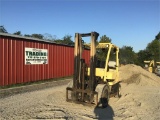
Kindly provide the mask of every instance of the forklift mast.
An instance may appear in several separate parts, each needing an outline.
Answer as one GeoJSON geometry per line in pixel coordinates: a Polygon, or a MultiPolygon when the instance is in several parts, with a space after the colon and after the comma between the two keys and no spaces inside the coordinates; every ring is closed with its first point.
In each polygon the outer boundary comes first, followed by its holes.
{"type": "Polygon", "coordinates": [[[73,93],[72,100],[78,101],[81,102],[87,101],[87,100],[88,97],[88,101],[90,102],[94,101],[90,98],[93,98],[94,94],[96,94],[95,89],[96,85],[95,76],[96,58],[96,41],[99,35],[97,32],[90,32],[92,33],[87,33],[83,34],[77,33],[75,35],[75,39],[74,56],[74,70],[73,87],[71,88],[67,88],[67,97],[68,95],[68,90],[71,90],[73,93]],[[90,55],[90,75],[91,76],[87,77],[87,68],[85,62],[86,61],[82,58],[83,46],[84,48],[82,37],[88,37],[91,36],[91,40],[90,55]],[[86,97],[86,96],[88,96],[87,99],[86,97]]]}

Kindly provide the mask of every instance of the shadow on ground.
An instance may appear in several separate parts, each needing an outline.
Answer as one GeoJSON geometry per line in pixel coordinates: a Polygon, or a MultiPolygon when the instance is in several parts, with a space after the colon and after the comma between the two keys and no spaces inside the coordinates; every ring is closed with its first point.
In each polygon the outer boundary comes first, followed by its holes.
{"type": "Polygon", "coordinates": [[[95,107],[94,111],[95,115],[98,120],[113,120],[114,114],[114,112],[111,106],[109,105],[105,108],[99,107],[95,107]]]}

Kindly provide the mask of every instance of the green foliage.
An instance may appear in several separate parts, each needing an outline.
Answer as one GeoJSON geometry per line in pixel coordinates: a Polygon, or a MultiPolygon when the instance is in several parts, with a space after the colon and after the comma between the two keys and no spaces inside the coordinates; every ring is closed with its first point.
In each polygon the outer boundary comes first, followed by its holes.
{"type": "Polygon", "coordinates": [[[98,50],[97,51],[97,58],[101,61],[105,61],[106,60],[107,52],[108,54],[108,49],[103,49],[105,50],[100,49],[98,50]]]}
{"type": "Polygon", "coordinates": [[[27,34],[23,35],[26,37],[33,37],[31,35],[27,34]]]}
{"type": "Polygon", "coordinates": [[[55,42],[59,44],[72,45],[74,45],[74,42],[71,40],[72,36],[70,35],[65,35],[62,40],[58,39],[53,42],[55,42]]]}
{"type": "MultiPolygon", "coordinates": [[[[160,32],[155,36],[155,40],[154,40],[148,44],[145,50],[141,50],[137,53],[134,52],[132,47],[130,46],[124,46],[121,48],[120,49],[119,55],[120,63],[125,64],[136,64],[142,66],[144,66],[144,60],[151,60],[160,61],[160,32]]],[[[103,53],[101,49],[100,51],[99,49],[97,57],[101,60],[105,61],[106,55],[108,51],[106,50],[105,49],[103,53]]],[[[99,42],[111,42],[111,39],[105,35],[101,37],[99,42]]],[[[111,55],[110,57],[111,60],[115,58],[111,55]]]]}
{"type": "Polygon", "coordinates": [[[59,44],[63,44],[63,40],[59,39],[57,39],[55,40],[53,41],[59,44]]]}
{"type": "Polygon", "coordinates": [[[99,43],[110,43],[111,41],[111,39],[105,35],[104,35],[100,37],[100,39],[99,43]]]}
{"type": "Polygon", "coordinates": [[[22,36],[21,31],[18,31],[12,34],[17,35],[18,35],[22,36]]]}
{"type": "Polygon", "coordinates": [[[140,50],[137,54],[137,62],[138,60],[137,65],[139,65],[143,67],[144,65],[144,60],[151,60],[149,53],[147,50],[140,50]]]}
{"type": "Polygon", "coordinates": [[[44,40],[55,41],[57,37],[55,36],[57,35],[53,35],[46,33],[44,35],[43,33],[43,38],[44,40]]]}
{"type": "Polygon", "coordinates": [[[39,39],[43,39],[43,35],[41,34],[34,34],[30,35],[28,34],[23,35],[26,37],[31,37],[39,39]]]}
{"type": "Polygon", "coordinates": [[[43,39],[43,35],[41,34],[32,34],[31,37],[38,38],[39,39],[43,39]]]}
{"type": "MultiPolygon", "coordinates": [[[[100,49],[97,51],[97,58],[102,61],[105,61],[106,60],[107,52],[108,54],[108,49],[102,49],[104,50],[100,49]]],[[[99,43],[111,43],[111,39],[105,35],[104,35],[100,37],[99,43]]],[[[112,55],[111,54],[111,56],[112,56],[112,55]]]]}
{"type": "Polygon", "coordinates": [[[148,58],[149,56],[151,60],[160,61],[160,41],[156,39],[154,40],[150,43],[147,45],[146,50],[147,52],[148,50],[148,58]]]}
{"type": "Polygon", "coordinates": [[[74,42],[71,40],[72,36],[70,35],[65,35],[63,38],[63,43],[69,45],[74,45],[74,42]]]}
{"type": "Polygon", "coordinates": [[[143,66],[144,66],[144,60],[155,60],[155,62],[156,62],[160,61],[160,31],[155,37],[155,39],[149,43],[148,44],[145,50],[142,50],[137,53],[138,65],[143,66]]]}
{"type": "Polygon", "coordinates": [[[8,33],[4,26],[0,26],[0,32],[3,33],[8,33]]]}
{"type": "Polygon", "coordinates": [[[129,46],[124,46],[121,48],[120,49],[119,59],[121,64],[134,64],[136,61],[136,57],[137,57],[135,52],[133,51],[133,47],[129,46]]]}
{"type": "Polygon", "coordinates": [[[155,39],[160,40],[160,32],[156,35],[155,39]]]}

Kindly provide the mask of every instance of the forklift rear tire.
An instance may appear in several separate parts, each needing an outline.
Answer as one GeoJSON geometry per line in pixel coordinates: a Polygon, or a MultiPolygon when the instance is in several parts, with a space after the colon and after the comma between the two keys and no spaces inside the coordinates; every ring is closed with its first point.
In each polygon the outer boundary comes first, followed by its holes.
{"type": "Polygon", "coordinates": [[[102,106],[104,108],[108,106],[110,92],[109,85],[105,84],[98,84],[96,88],[96,92],[98,93],[98,102],[97,106],[100,107],[102,106]]]}

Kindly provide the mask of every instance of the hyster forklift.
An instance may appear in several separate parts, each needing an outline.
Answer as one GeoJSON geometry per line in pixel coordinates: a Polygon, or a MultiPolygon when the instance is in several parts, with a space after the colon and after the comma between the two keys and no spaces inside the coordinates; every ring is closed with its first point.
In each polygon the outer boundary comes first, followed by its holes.
{"type": "Polygon", "coordinates": [[[102,43],[96,44],[96,40],[98,39],[99,34],[96,32],[93,32],[84,34],[76,33],[75,36],[74,57],[74,74],[73,81],[71,81],[66,89],[66,100],[68,101],[72,101],[77,103],[90,104],[95,104],[98,106],[107,107],[109,99],[111,96],[120,97],[120,90],[119,71],[118,72],[119,64],[119,57],[118,59],[119,48],[111,43],[102,43]],[[96,51],[97,53],[98,49],[105,50],[107,50],[106,56],[106,60],[103,68],[97,67],[96,66],[98,61],[96,55],[96,51]],[[84,59],[82,57],[82,53],[85,46],[89,46],[90,48],[90,66],[87,66],[84,59]],[[91,36],[91,43],[89,44],[84,44],[84,42],[81,37],[89,37],[87,36],[91,36]],[[110,61],[110,58],[112,52],[115,57],[115,61],[110,61]]]}

